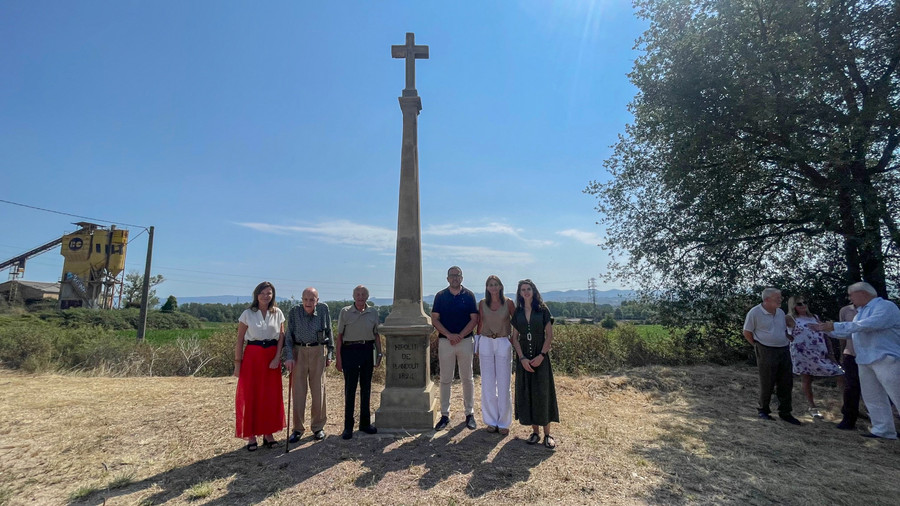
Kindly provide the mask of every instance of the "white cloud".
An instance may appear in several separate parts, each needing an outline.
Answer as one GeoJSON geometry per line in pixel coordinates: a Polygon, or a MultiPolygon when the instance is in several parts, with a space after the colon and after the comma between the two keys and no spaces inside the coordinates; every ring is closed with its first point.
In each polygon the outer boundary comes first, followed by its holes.
{"type": "MultiPolygon", "coordinates": [[[[311,225],[278,225],[254,222],[246,222],[237,224],[260,232],[283,235],[305,234],[315,239],[328,243],[367,247],[379,251],[384,255],[393,256],[396,244],[396,232],[385,228],[355,223],[345,220],[339,220],[311,225]]],[[[534,256],[530,252],[500,250],[482,246],[450,245],[422,243],[423,255],[439,259],[470,263],[489,264],[527,265],[535,262],[534,256]]],[[[464,235],[454,230],[462,230],[449,225],[438,227],[439,233],[432,234],[439,236],[464,235]]],[[[492,224],[485,227],[472,227],[472,229],[488,229],[497,224],[492,224]]],[[[498,225],[497,230],[512,229],[504,225],[498,225]]]]}
{"type": "Polygon", "coordinates": [[[603,240],[598,234],[575,229],[566,229],[568,230],[558,231],[557,234],[563,236],[571,238],[582,243],[594,246],[598,245],[603,240]]]}
{"type": "Polygon", "coordinates": [[[436,245],[428,244],[423,246],[423,254],[429,257],[468,263],[492,265],[500,264],[511,265],[527,265],[535,262],[534,256],[527,252],[497,250],[482,246],[436,245]]]}
{"type": "Polygon", "coordinates": [[[431,225],[423,231],[423,235],[440,236],[457,236],[466,235],[497,234],[510,236],[520,240],[532,246],[548,246],[553,244],[553,241],[540,240],[534,239],[526,239],[522,235],[523,230],[506,224],[492,222],[485,225],[477,226],[468,226],[452,224],[438,225],[431,225]]]}
{"type": "Polygon", "coordinates": [[[396,243],[396,234],[394,230],[374,226],[355,223],[345,220],[339,220],[306,226],[295,225],[277,225],[262,223],[238,223],[236,224],[262,232],[284,235],[297,234],[308,234],[324,242],[335,244],[342,244],[364,246],[379,250],[393,250],[396,243]]]}

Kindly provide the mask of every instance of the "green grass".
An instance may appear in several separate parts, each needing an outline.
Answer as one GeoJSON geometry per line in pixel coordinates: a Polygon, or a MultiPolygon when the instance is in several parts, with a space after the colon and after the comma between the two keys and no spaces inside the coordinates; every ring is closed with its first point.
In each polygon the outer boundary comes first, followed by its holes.
{"type": "Polygon", "coordinates": [[[107,486],[110,489],[115,489],[125,487],[133,483],[134,482],[135,472],[123,472],[113,477],[109,482],[107,486]]]}
{"type": "Polygon", "coordinates": [[[186,492],[186,496],[188,500],[195,500],[204,498],[209,496],[212,494],[213,490],[212,484],[209,482],[201,482],[189,488],[186,492]]]}
{"type": "MultiPolygon", "coordinates": [[[[206,328],[196,329],[148,329],[145,335],[146,343],[159,345],[164,344],[173,343],[180,337],[186,338],[191,336],[195,336],[199,339],[204,340],[222,328],[219,326],[206,328]]],[[[119,330],[114,333],[119,337],[124,337],[133,339],[137,338],[137,330],[119,330]]]]}
{"type": "Polygon", "coordinates": [[[658,343],[668,341],[672,336],[670,331],[661,325],[635,325],[636,330],[643,340],[648,343],[658,343]]]}
{"type": "Polygon", "coordinates": [[[69,497],[70,501],[76,501],[84,498],[97,491],[97,488],[92,486],[81,486],[70,494],[69,497]]]}

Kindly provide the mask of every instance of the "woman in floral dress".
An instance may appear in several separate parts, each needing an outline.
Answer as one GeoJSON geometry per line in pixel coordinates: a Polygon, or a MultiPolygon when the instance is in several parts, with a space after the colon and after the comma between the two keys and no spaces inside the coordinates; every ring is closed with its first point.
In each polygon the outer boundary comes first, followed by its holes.
{"type": "Polygon", "coordinates": [[[801,388],[809,404],[809,412],[812,418],[823,418],[815,403],[812,390],[812,377],[817,376],[837,376],[838,388],[843,391],[843,370],[832,358],[831,341],[825,333],[811,329],[810,325],[819,323],[819,318],[810,312],[804,297],[794,296],[789,299],[788,304],[789,313],[787,317],[787,322],[793,337],[790,347],[793,369],[793,373],[801,376],[801,388]]]}

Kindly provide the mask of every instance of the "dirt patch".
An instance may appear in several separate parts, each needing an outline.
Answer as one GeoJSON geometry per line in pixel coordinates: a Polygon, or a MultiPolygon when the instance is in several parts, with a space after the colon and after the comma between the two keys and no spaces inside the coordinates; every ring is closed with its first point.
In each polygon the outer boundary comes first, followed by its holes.
{"type": "MultiPolygon", "coordinates": [[[[900,489],[900,442],[866,440],[855,433],[835,430],[841,404],[836,388],[815,385],[826,419],[818,423],[802,415],[803,427],[755,419],[756,374],[750,367],[705,367],[631,369],[615,375],[577,378],[561,377],[557,379],[562,421],[554,430],[560,447],[554,452],[524,444],[530,429],[516,425],[509,437],[464,429],[459,385],[455,385],[451,429],[440,433],[370,436],[357,432],[351,441],[342,441],[342,379],[334,373],[328,379],[329,416],[326,441],[315,443],[309,435],[286,455],[283,447],[248,453],[233,435],[234,378],[97,378],[51,375],[21,375],[0,370],[0,504],[325,504],[466,504],[470,503],[657,504],[687,503],[798,504],[894,504],[900,489]]],[[[377,408],[381,386],[376,384],[372,402],[377,408]]],[[[806,405],[795,388],[795,407],[806,405]]]]}

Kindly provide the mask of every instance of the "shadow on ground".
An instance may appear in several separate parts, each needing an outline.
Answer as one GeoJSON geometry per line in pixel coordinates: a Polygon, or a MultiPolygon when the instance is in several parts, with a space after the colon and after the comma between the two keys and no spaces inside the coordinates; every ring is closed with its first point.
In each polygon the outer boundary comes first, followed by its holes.
{"type": "MultiPolygon", "coordinates": [[[[478,498],[492,491],[505,489],[528,480],[533,468],[552,455],[551,451],[528,445],[521,439],[478,431],[469,431],[460,426],[438,433],[369,436],[359,433],[349,442],[334,434],[321,442],[314,442],[308,437],[288,453],[284,453],[284,441],[276,448],[248,452],[243,448],[161,473],[120,488],[97,491],[70,504],[102,504],[112,499],[127,496],[140,497],[140,504],[160,504],[175,500],[189,501],[192,488],[200,484],[219,481],[224,483],[225,493],[215,492],[215,499],[203,500],[205,505],[247,504],[256,503],[302,483],[348,460],[364,469],[354,482],[355,487],[362,489],[372,488],[393,472],[413,470],[421,474],[417,482],[419,489],[428,490],[455,476],[465,476],[469,481],[465,489],[470,498],[478,498]],[[489,454],[502,444],[491,463],[487,461],[489,454]]],[[[325,489],[312,494],[326,494],[325,489]]]]}
{"type": "Polygon", "coordinates": [[[755,367],[707,367],[691,368],[649,368],[629,371],[629,384],[651,396],[659,421],[657,434],[633,446],[633,453],[661,470],[662,478],[646,497],[651,504],[719,503],[764,504],[896,504],[900,483],[896,478],[900,469],[900,442],[861,438],[868,423],[860,421],[857,431],[841,431],[834,427],[840,419],[840,391],[819,381],[815,383],[815,393],[826,419],[817,421],[805,414],[806,403],[799,391],[799,381],[795,383],[793,400],[794,414],[804,423],[798,427],[778,420],[766,421],[757,419],[755,406],[758,384],[755,367]]]}

